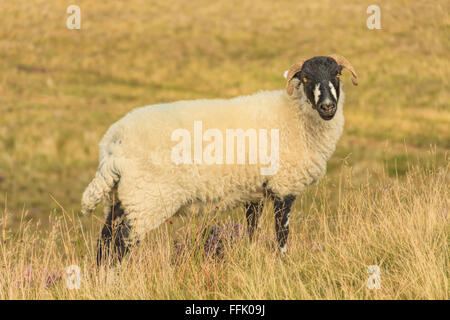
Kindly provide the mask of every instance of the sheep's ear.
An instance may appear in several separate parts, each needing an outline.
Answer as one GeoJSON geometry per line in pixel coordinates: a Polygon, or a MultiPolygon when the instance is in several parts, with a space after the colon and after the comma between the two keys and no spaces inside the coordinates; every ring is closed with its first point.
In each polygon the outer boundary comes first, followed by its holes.
{"type": "Polygon", "coordinates": [[[298,72],[302,70],[303,64],[305,61],[305,59],[301,59],[303,60],[299,60],[298,62],[291,66],[287,73],[286,79],[287,79],[286,91],[289,96],[293,94],[294,89],[294,85],[291,82],[291,81],[298,72]]]}
{"type": "Polygon", "coordinates": [[[332,58],[336,61],[336,63],[339,65],[348,69],[352,74],[352,82],[355,86],[358,85],[358,78],[356,72],[351,64],[347,59],[342,56],[336,54],[332,54],[328,56],[332,58]]]}

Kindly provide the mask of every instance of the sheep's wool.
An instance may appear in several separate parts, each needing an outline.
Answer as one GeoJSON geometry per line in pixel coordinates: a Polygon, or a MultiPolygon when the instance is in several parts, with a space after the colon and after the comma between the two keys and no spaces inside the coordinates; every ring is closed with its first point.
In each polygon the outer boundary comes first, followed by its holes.
{"type": "Polygon", "coordinates": [[[320,179],[326,171],[326,163],[332,154],[343,129],[344,120],[343,113],[344,94],[341,90],[337,112],[331,121],[322,120],[318,114],[299,92],[303,90],[301,85],[296,87],[292,96],[288,96],[285,91],[262,91],[252,95],[228,99],[180,101],[143,107],[134,110],[111,126],[100,143],[100,164],[96,176],[84,193],[82,203],[84,213],[91,212],[101,200],[105,199],[105,212],[108,212],[113,202],[120,201],[132,229],[132,235],[140,240],[147,231],[155,228],[179,211],[189,211],[193,208],[205,207],[223,210],[230,209],[244,202],[262,199],[265,189],[279,196],[299,195],[304,188],[320,179]],[[170,139],[175,129],[187,129],[193,138],[194,121],[202,121],[203,131],[212,128],[220,130],[225,135],[226,129],[254,129],[279,130],[279,169],[274,175],[261,175],[260,164],[176,164],[171,159],[171,150],[178,143],[170,139]]]}

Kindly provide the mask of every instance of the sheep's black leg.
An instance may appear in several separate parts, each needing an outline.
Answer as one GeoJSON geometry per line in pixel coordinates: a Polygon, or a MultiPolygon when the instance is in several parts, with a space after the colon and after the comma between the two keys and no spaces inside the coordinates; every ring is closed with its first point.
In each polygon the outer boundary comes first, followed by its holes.
{"type": "Polygon", "coordinates": [[[254,202],[246,203],[245,205],[245,209],[247,222],[247,226],[250,240],[252,240],[254,232],[258,224],[259,217],[262,210],[263,204],[262,200],[259,202],[254,202]]]}
{"type": "Polygon", "coordinates": [[[292,195],[289,195],[281,199],[279,197],[275,197],[274,201],[275,219],[275,223],[276,235],[280,250],[282,253],[286,252],[286,244],[289,232],[289,219],[291,208],[296,197],[292,195]]]}
{"type": "Polygon", "coordinates": [[[106,262],[111,263],[116,261],[120,262],[124,255],[129,251],[129,247],[126,241],[130,233],[130,226],[126,221],[120,201],[113,206],[111,206],[111,209],[101,233],[101,236],[98,242],[97,255],[97,262],[98,266],[106,262]]]}

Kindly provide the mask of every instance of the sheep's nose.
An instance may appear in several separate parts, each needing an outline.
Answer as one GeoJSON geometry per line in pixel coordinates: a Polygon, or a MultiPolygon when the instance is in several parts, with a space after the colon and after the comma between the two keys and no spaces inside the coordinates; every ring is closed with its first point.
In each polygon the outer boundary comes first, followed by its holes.
{"type": "Polygon", "coordinates": [[[319,110],[324,113],[327,114],[329,114],[335,111],[336,105],[334,103],[330,103],[326,102],[327,103],[321,103],[319,106],[319,110]]]}

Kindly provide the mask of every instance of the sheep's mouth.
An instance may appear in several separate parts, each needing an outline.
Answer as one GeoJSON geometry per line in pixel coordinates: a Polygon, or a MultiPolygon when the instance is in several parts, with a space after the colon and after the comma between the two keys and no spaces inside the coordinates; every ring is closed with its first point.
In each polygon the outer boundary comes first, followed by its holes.
{"type": "Polygon", "coordinates": [[[336,110],[333,111],[328,113],[324,113],[318,112],[320,116],[323,120],[329,121],[330,120],[334,117],[336,110]]]}

